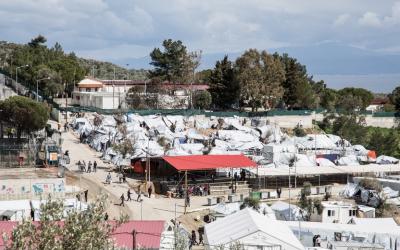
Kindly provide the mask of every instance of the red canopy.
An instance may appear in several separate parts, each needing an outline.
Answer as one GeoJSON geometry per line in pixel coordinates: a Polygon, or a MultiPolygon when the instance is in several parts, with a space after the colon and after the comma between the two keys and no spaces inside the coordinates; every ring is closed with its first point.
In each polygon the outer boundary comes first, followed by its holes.
{"type": "Polygon", "coordinates": [[[207,170],[221,168],[232,168],[253,167],[257,167],[256,163],[251,160],[247,157],[243,155],[192,155],[188,156],[164,156],[163,159],[171,165],[178,170],[207,170]]]}

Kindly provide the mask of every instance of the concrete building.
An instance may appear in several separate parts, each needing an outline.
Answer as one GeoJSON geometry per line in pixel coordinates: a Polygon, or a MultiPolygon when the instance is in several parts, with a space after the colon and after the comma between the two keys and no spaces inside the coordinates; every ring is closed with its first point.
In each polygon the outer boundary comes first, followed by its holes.
{"type": "MultiPolygon", "coordinates": [[[[150,95],[156,93],[160,96],[161,99],[167,99],[172,96],[176,98],[178,103],[190,104],[187,100],[182,101],[182,99],[189,99],[191,92],[207,90],[209,85],[201,84],[166,83],[167,82],[156,85],[152,84],[148,81],[124,80],[104,80],[85,78],[76,85],[72,95],[72,105],[87,107],[91,107],[103,109],[108,109],[127,108],[126,99],[127,94],[130,88],[135,87],[140,95],[150,95]]],[[[173,107],[159,107],[162,108],[175,108],[173,107]]],[[[172,105],[169,101],[166,105],[172,105]]]]}
{"type": "Polygon", "coordinates": [[[266,249],[271,250],[297,250],[304,249],[304,247],[288,227],[283,222],[268,218],[252,209],[246,208],[228,216],[220,219],[209,224],[205,225],[205,249],[230,249],[229,247],[236,244],[240,244],[246,250],[266,249]]]}

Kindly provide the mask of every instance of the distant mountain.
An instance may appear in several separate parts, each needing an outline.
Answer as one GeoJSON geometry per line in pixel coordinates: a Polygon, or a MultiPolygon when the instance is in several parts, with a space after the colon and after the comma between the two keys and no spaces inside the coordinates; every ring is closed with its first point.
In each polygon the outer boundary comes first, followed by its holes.
{"type": "MultiPolygon", "coordinates": [[[[309,72],[316,75],[326,74],[335,75],[347,75],[390,74],[400,73],[400,55],[390,55],[361,49],[336,43],[323,43],[318,45],[298,47],[287,47],[267,50],[271,53],[277,52],[281,54],[286,53],[293,57],[297,58],[302,64],[306,65],[309,72]]],[[[231,60],[234,60],[243,53],[241,52],[234,53],[207,53],[203,54],[200,69],[213,68],[217,60],[220,60],[227,54],[231,60]]],[[[138,69],[150,69],[150,56],[138,58],[128,58],[121,60],[113,61],[119,65],[125,65],[129,63],[130,67],[138,69]]]]}
{"type": "Polygon", "coordinates": [[[335,43],[325,43],[320,45],[301,47],[290,47],[276,49],[280,53],[286,53],[298,59],[303,64],[307,66],[308,71],[312,74],[320,74],[343,75],[347,74],[354,75],[383,74],[394,74],[400,72],[400,55],[390,55],[343,45],[335,43]]]}

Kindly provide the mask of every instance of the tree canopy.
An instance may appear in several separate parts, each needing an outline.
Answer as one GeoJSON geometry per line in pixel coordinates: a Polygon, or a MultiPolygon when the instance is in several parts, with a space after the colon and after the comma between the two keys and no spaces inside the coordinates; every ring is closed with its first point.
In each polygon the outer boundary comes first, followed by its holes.
{"type": "Polygon", "coordinates": [[[24,97],[20,96],[14,96],[0,102],[0,121],[5,124],[12,127],[16,128],[17,132],[17,137],[20,138],[23,131],[29,134],[29,133],[40,130],[44,128],[49,118],[49,111],[47,107],[43,103],[39,103],[29,98],[24,97]]]}
{"type": "Polygon", "coordinates": [[[65,217],[64,212],[64,205],[62,201],[51,200],[49,196],[49,200],[45,203],[41,204],[40,222],[34,223],[30,220],[25,220],[14,229],[10,239],[6,239],[7,245],[6,250],[27,249],[41,249],[45,250],[50,249],[64,250],[75,249],[113,249],[113,243],[110,237],[116,228],[124,221],[123,217],[114,223],[110,223],[105,219],[106,197],[101,197],[91,204],[86,211],[82,212],[75,210],[69,211],[65,217]]]}
{"type": "Polygon", "coordinates": [[[163,51],[159,48],[155,48],[150,54],[151,60],[150,64],[155,68],[149,72],[150,78],[156,81],[180,82],[183,83],[187,82],[194,77],[195,69],[199,66],[200,58],[200,53],[192,52],[188,52],[187,49],[180,40],[174,41],[172,39],[168,39],[163,41],[163,51]]]}
{"type": "Polygon", "coordinates": [[[337,107],[346,111],[365,110],[368,105],[370,104],[374,97],[372,93],[369,91],[365,89],[361,88],[343,88],[337,92],[338,96],[338,98],[337,107]]]}
{"type": "Polygon", "coordinates": [[[215,107],[224,109],[231,108],[234,104],[238,102],[239,98],[239,84],[234,77],[235,76],[233,67],[233,63],[228,59],[228,56],[224,56],[222,60],[216,62],[215,68],[210,72],[208,77],[206,77],[204,81],[209,83],[210,87],[209,91],[210,91],[212,98],[213,103],[215,107]]]}
{"type": "Polygon", "coordinates": [[[285,72],[282,64],[279,59],[269,54],[265,51],[260,52],[255,49],[250,49],[237,59],[235,66],[236,78],[240,87],[240,97],[241,103],[248,104],[252,109],[254,111],[260,107],[266,108],[274,105],[283,95],[284,90],[282,84],[285,79],[285,72]]]}
{"type": "Polygon", "coordinates": [[[212,101],[212,97],[210,93],[207,91],[196,91],[193,96],[193,104],[194,108],[199,109],[208,109],[210,106],[212,101]]]}
{"type": "Polygon", "coordinates": [[[400,112],[400,86],[399,86],[395,88],[389,96],[390,100],[395,107],[396,111],[400,112]]]}
{"type": "Polygon", "coordinates": [[[72,53],[66,54],[63,50],[61,44],[57,43],[49,49],[46,45],[47,40],[44,36],[40,35],[31,40],[28,44],[20,46],[14,46],[9,55],[7,54],[4,59],[6,63],[5,71],[11,75],[15,75],[16,68],[25,65],[30,65],[19,70],[18,71],[18,80],[31,89],[36,91],[36,80],[50,77],[51,80],[41,81],[39,85],[39,89],[45,96],[54,96],[61,95],[65,87],[68,92],[73,91],[74,83],[82,79],[86,75],[86,70],[80,65],[77,57],[72,53]]]}

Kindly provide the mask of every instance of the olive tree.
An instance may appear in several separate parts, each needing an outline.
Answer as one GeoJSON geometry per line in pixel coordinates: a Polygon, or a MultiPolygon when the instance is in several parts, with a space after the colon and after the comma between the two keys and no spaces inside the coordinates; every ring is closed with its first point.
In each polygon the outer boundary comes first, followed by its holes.
{"type": "Polygon", "coordinates": [[[106,221],[106,196],[99,196],[96,201],[88,206],[87,211],[80,211],[75,209],[64,214],[64,205],[62,201],[54,200],[49,196],[49,200],[41,205],[40,222],[34,222],[29,219],[24,219],[13,231],[10,237],[3,236],[7,250],[28,249],[54,250],[91,249],[111,249],[114,247],[111,236],[115,229],[125,220],[125,216],[121,216],[119,220],[114,223],[106,221]]]}

